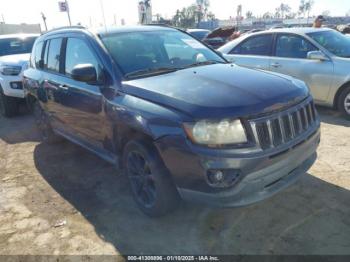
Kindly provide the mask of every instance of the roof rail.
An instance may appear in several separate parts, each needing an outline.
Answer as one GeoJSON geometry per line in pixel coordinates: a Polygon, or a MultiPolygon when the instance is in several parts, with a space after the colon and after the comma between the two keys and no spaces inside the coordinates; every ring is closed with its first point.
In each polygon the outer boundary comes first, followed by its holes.
{"type": "Polygon", "coordinates": [[[55,31],[63,29],[85,29],[87,28],[81,25],[77,25],[75,26],[65,26],[54,28],[43,33],[44,34],[55,31]]]}

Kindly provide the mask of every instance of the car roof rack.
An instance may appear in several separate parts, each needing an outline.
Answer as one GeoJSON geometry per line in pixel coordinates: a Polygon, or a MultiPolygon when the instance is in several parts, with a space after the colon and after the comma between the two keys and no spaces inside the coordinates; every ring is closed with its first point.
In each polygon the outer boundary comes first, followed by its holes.
{"type": "Polygon", "coordinates": [[[64,26],[51,29],[43,33],[44,34],[45,34],[56,31],[64,29],[86,29],[86,27],[81,25],[76,25],[74,26],[64,26]]]}

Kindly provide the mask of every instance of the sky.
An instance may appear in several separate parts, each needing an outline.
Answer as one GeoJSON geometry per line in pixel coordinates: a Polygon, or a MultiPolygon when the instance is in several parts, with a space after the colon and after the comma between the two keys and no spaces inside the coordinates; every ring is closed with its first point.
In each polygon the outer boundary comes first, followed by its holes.
{"type": "MultiPolygon", "coordinates": [[[[114,24],[114,20],[119,25],[123,18],[127,25],[137,24],[138,18],[138,0],[68,0],[71,14],[72,24],[80,23],[87,26],[100,26],[103,22],[101,3],[105,12],[106,25],[114,24]]],[[[2,15],[6,23],[41,23],[43,28],[41,13],[43,12],[47,18],[48,29],[68,25],[68,19],[66,13],[59,12],[58,3],[59,0],[0,0],[0,21],[2,21],[2,15]]],[[[293,11],[297,11],[300,0],[210,0],[210,10],[220,19],[227,19],[231,16],[235,16],[235,11],[238,4],[242,4],[244,14],[248,11],[252,11],[254,15],[261,15],[266,12],[273,12],[278,5],[282,2],[289,5],[293,11]]],[[[342,16],[350,10],[350,0],[314,0],[315,3],[310,15],[317,15],[328,9],[333,16],[342,16]]],[[[166,18],[171,18],[177,9],[191,5],[196,0],[152,0],[153,14],[160,13],[166,18]]]]}

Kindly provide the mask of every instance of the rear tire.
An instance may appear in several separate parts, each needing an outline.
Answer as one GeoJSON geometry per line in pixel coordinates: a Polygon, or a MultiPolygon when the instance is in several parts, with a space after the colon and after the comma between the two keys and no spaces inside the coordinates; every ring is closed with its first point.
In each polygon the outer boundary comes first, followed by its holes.
{"type": "Polygon", "coordinates": [[[340,111],[344,116],[346,118],[349,120],[350,120],[350,86],[349,86],[345,88],[341,93],[338,100],[338,108],[340,111]]]}
{"type": "Polygon", "coordinates": [[[147,142],[143,139],[131,140],[125,147],[123,155],[123,163],[124,173],[127,175],[134,198],[140,209],[147,215],[152,217],[156,217],[164,215],[176,209],[180,201],[180,197],[168,171],[159,156],[157,151],[151,143],[147,142]]]}
{"type": "Polygon", "coordinates": [[[16,116],[18,114],[19,108],[18,99],[4,95],[4,94],[1,88],[0,89],[0,115],[2,115],[4,117],[8,118],[16,116]]]}
{"type": "Polygon", "coordinates": [[[51,144],[57,143],[62,141],[62,138],[56,135],[52,129],[49,118],[47,114],[42,108],[39,102],[35,101],[32,105],[32,111],[39,131],[41,136],[42,141],[51,144]]]}

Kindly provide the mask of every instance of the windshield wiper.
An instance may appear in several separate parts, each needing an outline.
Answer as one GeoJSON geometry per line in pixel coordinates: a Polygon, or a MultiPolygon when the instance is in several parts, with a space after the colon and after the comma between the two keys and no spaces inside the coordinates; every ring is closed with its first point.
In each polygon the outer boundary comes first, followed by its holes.
{"type": "Polygon", "coordinates": [[[221,62],[222,61],[210,60],[206,60],[208,61],[197,62],[186,66],[183,68],[187,68],[201,66],[215,64],[223,64],[227,63],[223,61],[221,62]]]}
{"type": "Polygon", "coordinates": [[[130,78],[142,76],[144,76],[156,74],[160,74],[174,72],[183,68],[165,67],[161,67],[159,68],[151,68],[143,69],[135,71],[125,74],[125,77],[129,79],[130,78]]]}

